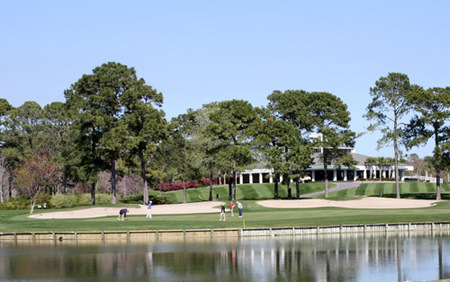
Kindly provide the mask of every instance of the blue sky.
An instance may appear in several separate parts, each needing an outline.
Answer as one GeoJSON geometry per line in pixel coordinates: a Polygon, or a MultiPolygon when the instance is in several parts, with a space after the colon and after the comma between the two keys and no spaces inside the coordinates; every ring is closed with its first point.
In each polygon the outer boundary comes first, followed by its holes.
{"type": "MultiPolygon", "coordinates": [[[[339,1],[235,0],[217,1],[213,0],[195,1],[119,1],[109,0],[45,1],[1,0],[0,5],[0,77],[3,96],[16,108],[27,101],[36,101],[42,106],[55,101],[64,101],[63,91],[82,76],[103,63],[115,61],[136,69],[138,76],[165,95],[163,108],[168,119],[183,113],[189,108],[197,109],[210,102],[237,99],[247,100],[255,106],[267,106],[267,97],[273,90],[302,89],[308,91],[327,91],[339,97],[348,105],[352,120],[352,130],[363,133],[369,124],[362,116],[371,100],[369,90],[379,78],[391,72],[400,72],[408,75],[411,82],[427,88],[450,86],[450,16],[450,2],[445,0],[423,1],[407,0],[339,1]]],[[[379,133],[367,133],[357,140],[356,148],[358,153],[374,156],[393,156],[392,148],[376,150],[379,133]]],[[[432,154],[432,146],[410,150],[422,157],[432,154]]]]}

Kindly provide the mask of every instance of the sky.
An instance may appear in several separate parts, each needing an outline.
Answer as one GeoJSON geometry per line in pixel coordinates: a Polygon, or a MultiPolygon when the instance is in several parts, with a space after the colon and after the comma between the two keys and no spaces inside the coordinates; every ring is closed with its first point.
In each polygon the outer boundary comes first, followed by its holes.
{"type": "MultiPolygon", "coordinates": [[[[138,76],[164,95],[163,109],[168,119],[211,102],[238,99],[249,101],[253,106],[267,106],[267,97],[275,90],[300,90],[329,92],[339,97],[347,106],[352,118],[351,129],[358,133],[364,133],[356,142],[356,153],[372,156],[394,157],[392,146],[377,150],[377,141],[382,135],[377,132],[366,132],[370,122],[363,118],[367,105],[371,102],[370,89],[379,78],[394,72],[407,74],[411,83],[420,85],[425,88],[450,86],[450,1],[383,0],[351,1],[319,0],[315,1],[289,0],[199,0],[165,1],[65,0],[1,0],[0,5],[0,80],[2,88],[0,98],[6,98],[12,106],[18,107],[28,100],[38,102],[42,107],[56,101],[65,102],[64,92],[84,74],[90,74],[95,67],[113,61],[135,68],[138,76]]],[[[407,154],[415,153],[422,157],[433,154],[431,141],[427,146],[403,152],[407,154]]]]}

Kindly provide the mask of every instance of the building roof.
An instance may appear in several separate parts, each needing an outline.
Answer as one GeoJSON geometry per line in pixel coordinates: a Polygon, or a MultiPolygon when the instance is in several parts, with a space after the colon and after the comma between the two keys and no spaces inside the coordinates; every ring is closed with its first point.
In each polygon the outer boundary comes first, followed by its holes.
{"type": "MultiPolygon", "coordinates": [[[[355,166],[358,170],[363,170],[367,169],[366,164],[366,160],[371,157],[366,155],[355,153],[350,153],[357,162],[355,166]]],[[[251,172],[255,173],[258,172],[268,172],[272,170],[268,166],[265,162],[259,161],[252,166],[248,168],[244,171],[248,173],[251,172]]],[[[320,153],[314,153],[312,157],[313,158],[313,162],[307,170],[323,170],[323,164],[320,158],[320,153]]],[[[404,170],[413,171],[413,166],[403,163],[399,163],[399,169],[404,170]]],[[[339,169],[335,164],[329,165],[329,169],[339,169]]]]}

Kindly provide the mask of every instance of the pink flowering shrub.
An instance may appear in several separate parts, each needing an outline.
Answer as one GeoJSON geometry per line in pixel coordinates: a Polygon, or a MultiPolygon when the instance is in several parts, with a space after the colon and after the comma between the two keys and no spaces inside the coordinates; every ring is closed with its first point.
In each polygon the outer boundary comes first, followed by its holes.
{"type": "MultiPolygon", "coordinates": [[[[157,185],[157,188],[161,190],[162,191],[174,191],[183,189],[183,183],[165,183],[157,185]]],[[[210,184],[210,179],[202,179],[200,183],[196,181],[193,181],[185,182],[186,186],[186,188],[195,188],[204,187],[210,184]]],[[[218,184],[219,180],[215,177],[212,182],[214,184],[218,184]]],[[[222,183],[224,183],[224,179],[222,179],[222,183]]]]}
{"type": "MultiPolygon", "coordinates": [[[[183,183],[166,183],[162,184],[158,184],[157,188],[162,190],[163,191],[172,191],[179,190],[183,189],[183,183]]],[[[190,182],[185,182],[186,188],[195,188],[197,185],[197,181],[188,181],[190,182]]]]}

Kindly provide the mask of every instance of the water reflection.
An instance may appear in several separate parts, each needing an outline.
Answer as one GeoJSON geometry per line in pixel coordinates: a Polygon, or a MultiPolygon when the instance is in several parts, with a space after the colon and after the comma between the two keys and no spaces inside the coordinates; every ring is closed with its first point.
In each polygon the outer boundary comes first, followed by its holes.
{"type": "Polygon", "coordinates": [[[444,279],[450,277],[449,265],[450,257],[447,253],[450,248],[450,236],[446,234],[382,234],[365,235],[315,236],[283,237],[259,237],[235,239],[191,240],[172,242],[123,243],[123,242],[95,244],[84,242],[65,241],[51,244],[40,242],[0,241],[0,280],[107,280],[111,281],[127,279],[157,281],[226,281],[230,280],[241,281],[404,281],[409,280],[418,281],[444,279]]]}

